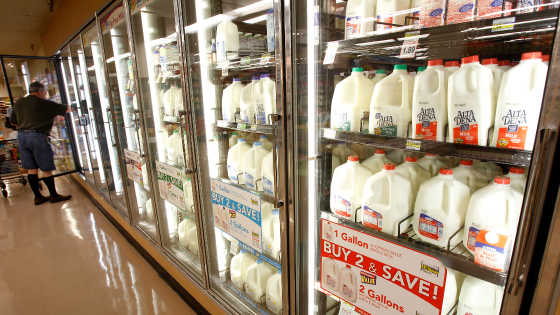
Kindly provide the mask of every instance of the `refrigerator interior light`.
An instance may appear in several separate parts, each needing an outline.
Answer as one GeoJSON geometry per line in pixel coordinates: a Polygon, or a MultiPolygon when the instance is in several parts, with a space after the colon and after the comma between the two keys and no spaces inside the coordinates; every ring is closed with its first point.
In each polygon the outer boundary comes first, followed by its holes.
{"type": "Polygon", "coordinates": [[[235,19],[235,16],[222,14],[220,14],[206,19],[197,17],[197,21],[202,21],[192,24],[185,27],[185,33],[189,34],[192,33],[199,32],[199,29],[202,30],[216,26],[224,21],[228,20],[232,20],[235,19]]]}
{"type": "Polygon", "coordinates": [[[273,0],[263,0],[258,2],[233,10],[227,14],[237,16],[244,16],[255,13],[271,9],[273,6],[273,0]]]}
{"type": "Polygon", "coordinates": [[[242,21],[245,23],[250,24],[254,24],[259,22],[264,21],[266,20],[267,16],[265,13],[264,15],[258,16],[254,18],[248,20],[242,21]]]}

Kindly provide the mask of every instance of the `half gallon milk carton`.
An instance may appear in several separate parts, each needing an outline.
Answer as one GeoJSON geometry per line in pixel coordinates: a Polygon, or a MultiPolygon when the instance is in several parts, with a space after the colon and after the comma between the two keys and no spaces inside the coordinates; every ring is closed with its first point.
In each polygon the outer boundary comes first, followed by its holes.
{"type": "Polygon", "coordinates": [[[445,21],[446,0],[423,0],[422,5],[419,16],[420,20],[419,25],[421,29],[429,27],[439,26],[444,25],[445,21]]]}
{"type": "Polygon", "coordinates": [[[382,80],[383,79],[387,77],[387,70],[379,69],[380,70],[376,70],[375,76],[371,79],[372,82],[376,84],[382,80]]]}
{"type": "Polygon", "coordinates": [[[413,200],[416,200],[416,196],[420,186],[424,182],[432,177],[430,172],[420,166],[417,162],[417,158],[413,156],[407,156],[405,163],[402,164],[396,167],[396,172],[397,172],[409,180],[411,183],[412,192],[413,196],[413,200]]]}
{"type": "Polygon", "coordinates": [[[264,192],[271,195],[274,195],[275,189],[274,173],[273,162],[274,164],[273,156],[273,152],[269,152],[263,159],[261,169],[261,173],[262,187],[264,192]]]}
{"type": "Polygon", "coordinates": [[[533,52],[531,53],[524,53],[519,64],[505,73],[503,78],[499,96],[495,120],[495,130],[493,139],[491,145],[496,147],[509,148],[521,150],[533,150],[534,142],[536,135],[546,80],[548,67],[541,62],[541,52],[533,52]]]}
{"type": "Polygon", "coordinates": [[[238,143],[231,148],[228,152],[227,163],[228,175],[229,179],[240,184],[244,184],[243,166],[244,158],[245,153],[251,149],[251,145],[247,144],[244,138],[239,138],[238,143]]]}
{"type": "Polygon", "coordinates": [[[369,169],[375,174],[379,172],[383,169],[383,165],[386,164],[392,164],[390,163],[396,164],[396,163],[387,157],[385,153],[385,150],[381,149],[376,149],[374,155],[367,159],[363,162],[363,166],[365,166],[369,169]]]}
{"type": "Polygon", "coordinates": [[[375,85],[373,96],[371,100],[369,121],[370,133],[381,135],[401,137],[407,137],[408,127],[412,119],[411,114],[414,79],[408,74],[406,65],[395,65],[393,73],[375,85]]]}
{"type": "MultiPolygon", "coordinates": [[[[498,104],[497,103],[497,101],[501,84],[502,79],[504,72],[498,65],[498,61],[497,58],[488,58],[490,59],[486,59],[482,60],[481,64],[486,67],[492,70],[494,82],[494,103],[498,104]]],[[[495,112],[492,116],[492,120],[496,119],[495,118],[495,112]]],[[[501,9],[501,4],[500,7],[501,9]]]]}
{"type": "Polygon", "coordinates": [[[262,147],[262,144],[259,142],[255,142],[253,147],[244,155],[243,167],[244,179],[245,185],[250,188],[260,191],[264,190],[261,178],[261,169],[263,160],[266,155],[271,152],[262,147]]]}
{"type": "Polygon", "coordinates": [[[189,219],[184,219],[178,226],[178,231],[179,241],[181,245],[185,248],[188,248],[189,244],[189,239],[188,234],[193,227],[196,228],[196,224],[195,220],[189,219]]]}
{"type": "Polygon", "coordinates": [[[230,276],[231,282],[234,286],[240,290],[244,290],[245,281],[248,268],[255,263],[257,258],[253,255],[242,248],[239,253],[232,258],[230,266],[230,276]]]}
{"type": "Polygon", "coordinates": [[[356,67],[352,69],[352,74],[347,78],[336,85],[332,100],[331,119],[331,128],[341,130],[359,132],[361,131],[361,118],[364,117],[364,113],[369,113],[370,109],[370,103],[375,84],[365,77],[363,73],[363,68],[356,67]]]}
{"type": "Polygon", "coordinates": [[[440,168],[445,167],[446,163],[438,159],[438,156],[434,154],[427,153],[425,156],[418,160],[418,165],[422,166],[424,168],[429,171],[432,177],[437,175],[439,172],[440,168]]]}
{"type": "Polygon", "coordinates": [[[512,188],[518,191],[523,194],[524,193],[527,181],[527,177],[523,168],[511,167],[508,174],[504,176],[506,176],[510,178],[510,183],[512,188]]]}
{"type": "Polygon", "coordinates": [[[229,58],[237,57],[238,53],[239,47],[238,26],[229,20],[226,20],[218,25],[217,29],[216,38],[217,62],[225,61],[229,58]]]}
{"type": "MultiPolygon", "coordinates": [[[[401,12],[410,9],[410,0],[378,0],[376,10],[377,17],[377,21],[380,22],[404,26],[405,24],[405,18],[408,14],[408,12],[401,12]]],[[[383,24],[377,24],[377,31],[381,32],[385,32],[390,31],[395,26],[383,24]]]]}
{"type": "Polygon", "coordinates": [[[404,163],[408,154],[406,151],[398,149],[394,150],[393,150],[388,153],[387,154],[387,158],[388,158],[393,161],[396,165],[400,165],[404,163]]]}
{"type": "MultiPolygon", "coordinates": [[[[364,225],[371,228],[394,236],[398,236],[398,225],[401,220],[412,214],[414,199],[410,180],[395,171],[395,164],[388,163],[383,165],[383,170],[368,178],[364,187],[362,198],[362,221],[364,225]]],[[[400,227],[403,232],[409,225],[411,221],[407,221],[400,227]]]]}
{"type": "Polygon", "coordinates": [[[373,31],[373,23],[375,16],[376,0],[348,0],[346,7],[346,15],[345,38],[347,39],[366,35],[365,34],[373,31]]]}
{"type": "Polygon", "coordinates": [[[276,83],[270,79],[269,74],[263,74],[260,76],[260,80],[262,87],[262,94],[257,97],[257,101],[255,106],[256,122],[258,124],[268,124],[268,115],[275,113],[276,105],[276,83]]]}
{"type": "Polygon", "coordinates": [[[428,61],[428,68],[416,77],[415,82],[413,95],[412,116],[413,121],[412,126],[412,135],[417,139],[444,141],[445,130],[448,121],[447,106],[447,87],[448,79],[451,74],[443,65],[443,60],[432,60],[428,61]]]}
{"type": "Polygon", "coordinates": [[[492,116],[495,109],[493,105],[494,91],[494,83],[492,71],[479,63],[478,56],[476,56],[462,58],[462,67],[449,77],[448,106],[449,142],[455,143],[486,146],[489,128],[493,126],[492,116]]]}
{"type": "MultiPolygon", "coordinates": [[[[425,182],[420,187],[415,204],[413,226],[414,230],[424,242],[428,242],[441,247],[447,246],[449,238],[463,226],[466,212],[470,195],[469,187],[453,177],[453,169],[446,168],[442,168],[437,176],[433,177],[425,182]]],[[[460,233],[451,240],[452,247],[463,240],[463,234],[460,233]]]]}
{"type": "Polygon", "coordinates": [[[278,270],[276,274],[270,277],[267,282],[266,293],[266,304],[269,309],[275,314],[280,314],[282,309],[282,281],[281,270],[278,270]]]}
{"type": "Polygon", "coordinates": [[[453,169],[453,176],[460,181],[468,186],[471,194],[475,193],[478,190],[488,185],[488,181],[486,180],[486,176],[478,171],[473,167],[473,161],[463,159],[458,167],[453,169]]]}
{"type": "Polygon", "coordinates": [[[168,116],[174,116],[175,114],[175,93],[180,90],[175,84],[172,84],[170,89],[165,92],[164,97],[164,105],[165,115],[168,116]]]}
{"type": "Polygon", "coordinates": [[[258,303],[262,303],[264,298],[266,294],[266,287],[269,277],[276,273],[277,273],[277,269],[259,259],[257,259],[255,263],[250,266],[247,271],[245,287],[245,291],[248,296],[252,299],[258,303]]]}
{"type": "Polygon", "coordinates": [[[357,298],[358,288],[357,282],[357,278],[356,274],[352,270],[352,266],[347,263],[345,267],[340,269],[339,274],[339,288],[341,295],[343,299],[349,302],[356,302],[357,298]]]}
{"type": "Polygon", "coordinates": [[[266,16],[267,39],[267,51],[270,52],[274,52],[275,50],[275,30],[274,15],[274,11],[275,10],[271,9],[267,11],[266,16]]]}
{"type": "Polygon", "coordinates": [[[477,20],[491,19],[492,18],[501,17],[502,11],[502,0],[478,0],[477,7],[477,20]]]}
{"type": "MultiPolygon", "coordinates": [[[[333,177],[331,184],[330,203],[330,208],[332,212],[343,217],[356,222],[356,211],[361,207],[363,190],[366,180],[374,174],[366,167],[361,164],[357,156],[349,156],[347,162],[334,170],[333,177]]],[[[358,218],[358,223],[361,218],[358,218]]]]}
{"type": "Polygon", "coordinates": [[[452,73],[459,69],[460,67],[460,62],[458,61],[448,61],[444,63],[446,70],[450,71],[452,73]]]}
{"type": "Polygon", "coordinates": [[[487,314],[496,315],[500,313],[501,305],[504,292],[501,287],[468,275],[463,283],[459,297],[458,310],[457,314],[487,314]]]}
{"type": "Polygon", "coordinates": [[[235,113],[240,109],[240,105],[241,91],[245,86],[241,83],[241,79],[237,78],[233,78],[233,83],[226,88],[223,93],[222,98],[222,119],[226,121],[230,121],[235,122],[235,113]]]}
{"type": "Polygon", "coordinates": [[[272,215],[263,220],[262,224],[263,250],[264,253],[275,259],[279,259],[279,255],[281,243],[280,226],[279,209],[272,209],[272,215]]]}
{"type": "Polygon", "coordinates": [[[247,123],[255,123],[256,103],[260,103],[259,99],[262,95],[262,83],[259,76],[254,76],[251,83],[244,87],[241,92],[240,105],[240,115],[242,122],[247,123]]]}
{"type": "Polygon", "coordinates": [[[448,4],[448,8],[446,22],[447,25],[451,24],[455,24],[463,22],[473,21],[474,17],[475,0],[449,0],[448,4]]]}
{"type": "Polygon", "coordinates": [[[322,272],[321,283],[322,288],[327,290],[335,294],[339,289],[339,269],[335,261],[331,258],[324,258],[322,262],[321,270],[322,272]]]}

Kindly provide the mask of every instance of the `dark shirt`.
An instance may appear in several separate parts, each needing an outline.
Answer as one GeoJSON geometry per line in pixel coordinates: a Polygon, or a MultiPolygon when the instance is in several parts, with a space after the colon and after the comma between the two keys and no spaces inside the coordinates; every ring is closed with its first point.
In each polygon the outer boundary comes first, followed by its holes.
{"type": "Polygon", "coordinates": [[[22,129],[33,130],[47,134],[50,134],[54,122],[54,118],[59,115],[64,116],[69,106],[61,104],[32,95],[29,95],[16,101],[9,119],[11,123],[17,125],[18,130],[22,129]]]}

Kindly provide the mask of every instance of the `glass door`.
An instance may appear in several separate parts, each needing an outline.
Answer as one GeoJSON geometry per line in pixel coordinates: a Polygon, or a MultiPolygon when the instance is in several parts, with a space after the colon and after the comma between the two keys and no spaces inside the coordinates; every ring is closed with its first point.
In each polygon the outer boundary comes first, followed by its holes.
{"type": "Polygon", "coordinates": [[[293,91],[286,92],[293,97],[292,117],[293,149],[291,153],[295,218],[295,258],[296,314],[528,314],[533,294],[529,278],[539,267],[540,243],[545,244],[550,216],[542,207],[556,186],[547,192],[549,182],[546,173],[554,153],[546,147],[557,142],[546,126],[557,120],[557,105],[552,101],[557,70],[549,65],[550,56],[558,55],[556,38],[558,14],[558,5],[502,1],[293,1],[292,60],[293,91]],[[537,230],[544,238],[537,239],[537,230]]]}
{"type": "Polygon", "coordinates": [[[222,2],[186,0],[182,2],[184,23],[183,31],[187,60],[188,94],[195,132],[192,136],[195,142],[200,202],[203,212],[205,239],[210,286],[232,309],[240,313],[288,314],[288,258],[286,234],[286,212],[282,202],[285,192],[285,159],[281,158],[285,151],[285,135],[283,129],[283,68],[282,11],[278,1],[234,1],[222,2]]]}

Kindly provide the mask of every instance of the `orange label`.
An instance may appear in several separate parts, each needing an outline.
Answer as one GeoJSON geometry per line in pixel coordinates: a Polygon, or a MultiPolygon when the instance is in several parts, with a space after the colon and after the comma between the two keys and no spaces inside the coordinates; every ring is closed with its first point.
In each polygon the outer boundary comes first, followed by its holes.
{"type": "Polygon", "coordinates": [[[527,134],[528,126],[508,126],[508,128],[499,128],[498,139],[496,143],[497,147],[524,150],[525,146],[526,138],[527,134]]]}
{"type": "Polygon", "coordinates": [[[416,126],[416,137],[417,139],[430,140],[436,140],[437,136],[437,121],[432,121],[434,122],[429,122],[417,123],[416,126]]]}
{"type": "Polygon", "coordinates": [[[453,142],[456,143],[462,144],[479,145],[478,132],[478,124],[472,124],[474,125],[461,126],[453,128],[453,142]]]}

